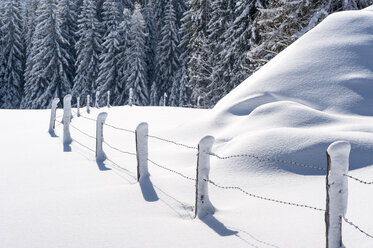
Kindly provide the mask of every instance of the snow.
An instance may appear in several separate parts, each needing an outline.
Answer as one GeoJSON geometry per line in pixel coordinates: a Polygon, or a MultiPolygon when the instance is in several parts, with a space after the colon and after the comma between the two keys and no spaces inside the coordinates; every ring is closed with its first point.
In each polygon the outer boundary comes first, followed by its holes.
{"type": "MultiPolygon", "coordinates": [[[[0,221],[0,247],[24,248],[59,247],[111,247],[286,247],[325,247],[324,212],[267,201],[247,196],[238,190],[217,188],[209,184],[209,198],[215,209],[214,215],[194,220],[195,183],[149,163],[149,179],[137,184],[136,175],[137,157],[103,146],[108,160],[97,164],[94,152],[82,146],[95,149],[95,140],[70,127],[72,140],[71,152],[63,148],[63,125],[57,124],[55,138],[47,132],[50,110],[1,110],[0,135],[0,221]]],[[[149,123],[149,134],[196,147],[203,137],[211,135],[216,139],[212,151],[222,157],[237,154],[253,154],[260,158],[282,159],[326,168],[325,151],[332,142],[344,140],[351,144],[350,167],[349,174],[367,181],[373,181],[373,106],[372,77],[373,11],[363,10],[334,14],[305,35],[220,101],[213,110],[160,107],[116,107],[97,109],[92,108],[90,115],[82,108],[80,117],[72,118],[72,125],[91,135],[95,134],[96,123],[83,117],[96,118],[100,112],[108,112],[106,123],[134,131],[141,122],[149,123]]],[[[280,200],[308,205],[325,209],[325,172],[272,161],[266,161],[247,156],[221,160],[211,156],[209,179],[222,186],[237,186],[253,194],[280,200]]],[[[196,177],[197,151],[158,140],[149,138],[149,159],[192,178],[196,177]]],[[[347,218],[369,233],[373,233],[372,186],[349,180],[347,218]]],[[[104,126],[104,140],[113,146],[129,152],[136,152],[134,134],[104,126]]],[[[372,247],[373,241],[347,224],[343,223],[343,241],[346,247],[372,247]]],[[[62,110],[58,109],[57,116],[61,119],[62,110]]]]}

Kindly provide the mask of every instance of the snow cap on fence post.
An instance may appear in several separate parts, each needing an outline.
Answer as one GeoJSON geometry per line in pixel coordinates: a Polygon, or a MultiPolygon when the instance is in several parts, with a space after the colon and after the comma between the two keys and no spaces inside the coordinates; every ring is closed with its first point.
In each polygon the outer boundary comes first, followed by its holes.
{"type": "Polygon", "coordinates": [[[144,177],[148,177],[149,176],[148,167],[148,124],[144,122],[139,124],[136,129],[136,144],[137,166],[137,177],[138,181],[141,181],[144,177]]]}
{"type": "Polygon", "coordinates": [[[77,116],[80,117],[80,96],[78,96],[77,99],[77,116]]]}
{"type": "Polygon", "coordinates": [[[96,91],[95,98],[95,108],[99,108],[99,103],[98,102],[100,94],[100,91],[96,91]]]}
{"type": "Polygon", "coordinates": [[[86,107],[87,109],[87,113],[90,113],[90,95],[87,95],[87,103],[86,107]]]}
{"type": "Polygon", "coordinates": [[[107,107],[110,107],[110,91],[107,91],[107,107]]]}
{"type": "Polygon", "coordinates": [[[326,229],[326,248],[340,248],[344,247],[342,240],[342,217],[344,217],[347,210],[348,192],[348,183],[346,175],[348,174],[349,164],[349,158],[351,147],[349,143],[345,141],[337,141],[330,145],[327,150],[327,168],[326,187],[327,193],[325,217],[326,229]]]}
{"type": "Polygon", "coordinates": [[[59,98],[54,98],[52,101],[51,112],[49,128],[49,132],[53,132],[55,127],[56,113],[57,105],[59,102],[60,101],[59,98]]]}
{"type": "Polygon", "coordinates": [[[103,126],[107,117],[108,114],[106,112],[102,112],[97,116],[96,125],[96,161],[104,161],[106,158],[106,156],[104,152],[103,151],[103,139],[104,141],[103,134],[103,126]]]}
{"type": "Polygon", "coordinates": [[[212,204],[209,199],[208,192],[208,185],[210,166],[210,155],[213,144],[215,140],[213,136],[206,136],[199,142],[198,149],[197,171],[196,184],[196,191],[195,212],[195,216],[201,218],[209,214],[213,214],[215,210],[212,204]]]}
{"type": "Polygon", "coordinates": [[[69,94],[65,96],[63,100],[64,107],[63,120],[63,143],[65,144],[69,144],[73,141],[72,140],[69,127],[71,120],[71,102],[72,96],[69,94]]]}
{"type": "Polygon", "coordinates": [[[133,90],[131,87],[129,90],[129,106],[132,106],[133,104],[133,90]]]}

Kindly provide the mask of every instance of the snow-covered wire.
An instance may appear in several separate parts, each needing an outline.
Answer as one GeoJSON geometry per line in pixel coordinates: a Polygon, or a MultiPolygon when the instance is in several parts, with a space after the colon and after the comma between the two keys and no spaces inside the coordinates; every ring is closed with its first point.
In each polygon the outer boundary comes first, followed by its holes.
{"type": "Polygon", "coordinates": [[[73,143],[76,143],[81,146],[93,152],[93,153],[97,152],[93,149],[92,149],[89,147],[83,144],[75,139],[74,138],[73,143]]]}
{"type": "Polygon", "coordinates": [[[122,131],[123,131],[135,134],[136,132],[132,130],[127,129],[114,126],[110,124],[104,123],[104,125],[112,128],[115,129],[122,131]]]}
{"type": "Polygon", "coordinates": [[[348,220],[344,215],[343,217],[344,221],[359,231],[365,235],[370,238],[373,238],[373,235],[370,234],[361,229],[361,228],[352,222],[348,220]]]}
{"type": "Polygon", "coordinates": [[[96,140],[96,137],[93,136],[81,130],[70,123],[70,126],[74,129],[86,136],[92,139],[96,140]]]}
{"type": "Polygon", "coordinates": [[[284,201],[261,196],[250,193],[243,189],[239,187],[235,186],[222,186],[215,183],[215,182],[208,179],[202,179],[205,181],[213,185],[218,188],[225,189],[233,189],[238,190],[247,195],[258,199],[269,201],[278,203],[288,205],[299,207],[312,209],[314,210],[321,211],[325,212],[325,210],[320,208],[315,207],[304,204],[300,204],[291,202],[284,201]]]}
{"type": "Polygon", "coordinates": [[[103,143],[109,147],[110,148],[124,154],[136,156],[137,154],[132,152],[124,151],[118,148],[111,145],[104,140],[103,139],[103,143]]]}
{"type": "Polygon", "coordinates": [[[346,174],[343,175],[354,180],[360,183],[368,185],[372,185],[373,183],[373,181],[370,182],[362,180],[356,177],[346,174]]]}
{"type": "Polygon", "coordinates": [[[179,146],[184,147],[190,149],[198,150],[198,147],[191,146],[184,144],[176,142],[171,140],[167,140],[167,139],[156,136],[151,135],[147,135],[147,137],[159,140],[165,142],[173,144],[179,146]]]}
{"type": "Polygon", "coordinates": [[[185,175],[179,172],[174,170],[161,165],[157,163],[150,159],[148,159],[149,162],[158,167],[173,173],[178,175],[184,178],[192,181],[196,181],[196,179],[185,175]]]}
{"type": "Polygon", "coordinates": [[[272,162],[276,162],[286,164],[288,164],[300,167],[318,170],[322,171],[326,171],[326,168],[319,167],[311,165],[307,165],[302,163],[296,162],[294,161],[277,159],[267,158],[260,157],[252,154],[238,154],[226,156],[222,156],[218,155],[215,153],[209,152],[208,155],[215,157],[219,159],[224,160],[233,158],[246,157],[254,158],[261,162],[267,161],[272,162]]]}

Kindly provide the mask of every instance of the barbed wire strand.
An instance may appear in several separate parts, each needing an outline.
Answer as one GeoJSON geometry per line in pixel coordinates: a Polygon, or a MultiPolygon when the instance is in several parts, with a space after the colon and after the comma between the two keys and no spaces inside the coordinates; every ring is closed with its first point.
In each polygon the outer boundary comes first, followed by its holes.
{"type": "Polygon", "coordinates": [[[202,179],[205,181],[213,185],[218,188],[225,189],[233,189],[238,190],[247,195],[258,199],[274,202],[283,204],[288,205],[299,207],[308,208],[314,210],[326,212],[324,211],[326,210],[319,208],[303,204],[294,203],[292,202],[288,202],[284,201],[261,196],[250,193],[239,187],[235,186],[223,186],[219,185],[212,181],[208,179],[202,179]]]}
{"type": "Polygon", "coordinates": [[[178,175],[184,178],[192,181],[196,181],[196,179],[185,175],[179,172],[166,167],[159,164],[150,159],[148,159],[149,162],[158,167],[173,173],[178,175]]]}
{"type": "Polygon", "coordinates": [[[129,155],[136,156],[137,154],[132,152],[124,151],[118,148],[111,145],[104,140],[103,139],[103,143],[108,146],[108,147],[121,153],[129,155]]]}
{"type": "Polygon", "coordinates": [[[360,183],[368,185],[372,185],[373,183],[373,182],[371,182],[365,181],[353,176],[346,174],[343,175],[354,180],[360,183]]]}
{"type": "Polygon", "coordinates": [[[344,221],[359,231],[365,235],[370,238],[373,238],[373,236],[363,230],[355,224],[347,219],[344,215],[343,217],[344,221]]]}
{"type": "Polygon", "coordinates": [[[293,161],[277,159],[266,158],[262,158],[258,156],[251,154],[240,154],[225,156],[221,156],[215,153],[209,152],[207,152],[208,155],[213,156],[219,159],[224,160],[233,158],[246,157],[254,158],[261,162],[269,161],[270,162],[276,162],[285,164],[289,164],[300,167],[318,170],[322,171],[326,171],[326,168],[319,167],[311,165],[308,165],[301,163],[293,161]]]}
{"type": "Polygon", "coordinates": [[[115,129],[122,131],[123,131],[135,134],[136,133],[135,131],[123,128],[117,127],[107,123],[104,123],[104,125],[112,128],[115,129]]]}
{"type": "Polygon", "coordinates": [[[85,148],[93,152],[93,153],[97,152],[93,149],[92,149],[89,147],[74,139],[73,138],[73,143],[76,143],[85,148]]]}
{"type": "Polygon", "coordinates": [[[93,136],[81,130],[70,123],[70,126],[74,129],[86,136],[92,139],[96,140],[96,137],[93,136]]]}
{"type": "Polygon", "coordinates": [[[159,140],[165,142],[173,144],[179,146],[184,147],[189,149],[198,150],[198,147],[195,147],[180,143],[170,140],[167,140],[167,139],[152,135],[147,135],[147,137],[159,140]]]}

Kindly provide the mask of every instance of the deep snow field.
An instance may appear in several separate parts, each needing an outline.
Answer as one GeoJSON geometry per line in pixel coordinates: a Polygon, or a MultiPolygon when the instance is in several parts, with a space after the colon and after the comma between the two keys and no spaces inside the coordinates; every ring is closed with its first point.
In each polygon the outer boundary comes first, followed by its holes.
{"type": "MultiPolygon", "coordinates": [[[[95,163],[95,140],[73,128],[71,132],[74,141],[68,149],[62,145],[62,125],[56,124],[55,137],[47,132],[50,110],[1,110],[0,135],[0,247],[13,248],[40,248],[59,247],[63,248],[184,247],[295,247],[325,247],[325,233],[324,212],[254,198],[232,189],[222,189],[209,185],[210,199],[216,210],[215,214],[202,219],[194,219],[195,182],[149,163],[150,181],[140,184],[136,182],[136,157],[104,146],[104,151],[109,159],[102,164],[95,163]]],[[[82,117],[73,116],[72,125],[94,137],[96,124],[84,116],[95,119],[98,113],[104,111],[108,113],[107,123],[133,131],[140,122],[149,122],[149,134],[195,147],[203,136],[212,135],[217,139],[212,151],[221,156],[240,154],[252,154],[258,157],[291,161],[326,168],[325,151],[332,142],[345,139],[352,144],[349,174],[367,181],[373,181],[373,25],[373,12],[370,8],[360,11],[350,11],[332,15],[280,54],[219,102],[213,110],[205,110],[163,107],[118,107],[95,109],[89,114],[82,108],[82,117]]],[[[325,172],[296,166],[290,163],[259,160],[251,157],[238,157],[222,160],[211,156],[210,180],[224,186],[238,186],[250,193],[266,197],[325,209],[325,172]]],[[[192,178],[196,172],[196,150],[149,138],[149,159],[192,178]]],[[[347,218],[369,233],[373,234],[373,187],[349,179],[349,196],[347,218]]],[[[135,134],[104,126],[104,138],[107,143],[124,151],[135,152],[135,134]]],[[[346,247],[373,248],[373,240],[343,222],[343,240],[346,247]]],[[[62,109],[57,114],[61,120],[62,109]]]]}

